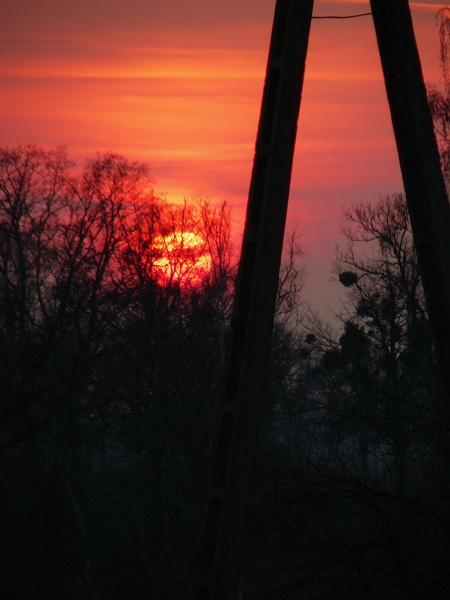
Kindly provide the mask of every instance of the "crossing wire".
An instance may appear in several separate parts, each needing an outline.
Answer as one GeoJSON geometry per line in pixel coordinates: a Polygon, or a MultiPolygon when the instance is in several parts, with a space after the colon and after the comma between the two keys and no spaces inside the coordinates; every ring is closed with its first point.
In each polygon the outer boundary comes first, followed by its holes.
{"type": "Polygon", "coordinates": [[[348,15],[344,15],[342,16],[338,15],[312,16],[312,19],[320,20],[335,19],[340,20],[347,19],[351,19],[368,16],[372,15],[372,12],[365,12],[367,13],[363,13],[348,15]]]}

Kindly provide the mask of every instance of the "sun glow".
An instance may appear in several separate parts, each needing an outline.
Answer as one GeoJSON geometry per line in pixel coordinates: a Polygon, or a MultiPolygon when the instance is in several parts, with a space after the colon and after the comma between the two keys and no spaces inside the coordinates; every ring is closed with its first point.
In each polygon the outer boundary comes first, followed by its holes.
{"type": "Polygon", "coordinates": [[[155,237],[152,246],[156,254],[153,264],[158,282],[163,285],[167,285],[175,283],[184,287],[196,286],[203,282],[210,271],[212,266],[212,259],[207,247],[205,239],[200,235],[190,231],[180,232],[176,231],[168,235],[155,237]]]}

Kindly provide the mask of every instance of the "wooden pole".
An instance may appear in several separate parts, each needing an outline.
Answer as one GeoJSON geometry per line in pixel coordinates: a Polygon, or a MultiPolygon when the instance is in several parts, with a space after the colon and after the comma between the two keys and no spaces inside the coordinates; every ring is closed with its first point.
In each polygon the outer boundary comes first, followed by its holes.
{"type": "Polygon", "coordinates": [[[313,4],[313,0],[278,0],[276,6],[248,202],[246,220],[231,327],[223,397],[223,406],[220,418],[212,479],[207,499],[194,598],[198,600],[237,600],[245,534],[245,520],[250,493],[263,404],[266,392],[269,357],[294,150],[313,4]]]}
{"type": "MultiPolygon", "coordinates": [[[[441,448],[445,455],[440,458],[449,465],[450,384],[450,208],[440,164],[440,160],[419,57],[408,0],[371,0],[371,5],[400,163],[414,238],[440,370],[442,385],[439,409],[443,416],[441,448]]],[[[440,472],[445,478],[447,488],[449,476],[448,468],[440,472]]]]}

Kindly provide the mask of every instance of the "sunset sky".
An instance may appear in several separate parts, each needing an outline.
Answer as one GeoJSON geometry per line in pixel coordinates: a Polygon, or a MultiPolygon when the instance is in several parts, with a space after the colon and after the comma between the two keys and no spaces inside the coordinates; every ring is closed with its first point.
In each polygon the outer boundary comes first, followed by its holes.
{"type": "MultiPolygon", "coordinates": [[[[184,197],[207,197],[213,202],[227,201],[233,209],[235,236],[241,238],[275,0],[37,0],[0,0],[1,46],[0,70],[1,92],[1,145],[31,142],[51,147],[66,143],[70,156],[80,164],[98,150],[115,150],[129,158],[149,163],[157,192],[166,193],[169,200],[179,201],[184,197]]],[[[371,16],[349,20],[314,20],[312,25],[291,192],[288,227],[299,221],[308,272],[307,298],[325,313],[326,306],[337,308],[336,297],[340,284],[330,282],[329,271],[339,233],[341,206],[359,202],[376,201],[379,195],[403,190],[400,175],[371,16]]],[[[441,2],[410,2],[426,82],[439,84],[438,37],[435,16],[441,2]]],[[[315,16],[352,14],[370,11],[369,0],[315,0],[315,16]]]]}

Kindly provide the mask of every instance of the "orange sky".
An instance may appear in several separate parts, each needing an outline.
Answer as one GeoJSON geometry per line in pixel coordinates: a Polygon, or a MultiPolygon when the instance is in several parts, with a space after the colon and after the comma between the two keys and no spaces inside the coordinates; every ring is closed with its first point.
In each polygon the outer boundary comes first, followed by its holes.
{"type": "MultiPolygon", "coordinates": [[[[1,43],[0,74],[1,145],[30,141],[47,146],[67,143],[71,157],[80,163],[96,151],[111,149],[149,163],[156,182],[156,189],[175,201],[200,194],[214,201],[227,200],[233,209],[236,238],[242,231],[275,0],[77,0],[0,0],[1,43]]],[[[330,282],[329,268],[339,236],[340,206],[359,202],[376,201],[380,194],[401,191],[402,187],[371,17],[343,21],[313,21],[311,33],[288,217],[290,226],[298,220],[307,257],[309,299],[322,310],[329,304],[335,308],[339,284],[330,282]]],[[[410,2],[426,81],[439,83],[437,27],[434,18],[440,2],[410,2]]],[[[368,0],[315,0],[315,15],[342,15],[370,11],[368,0]]]]}

